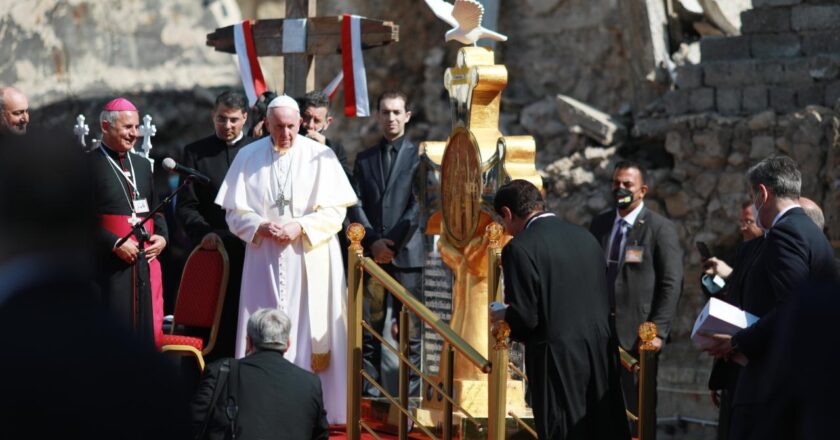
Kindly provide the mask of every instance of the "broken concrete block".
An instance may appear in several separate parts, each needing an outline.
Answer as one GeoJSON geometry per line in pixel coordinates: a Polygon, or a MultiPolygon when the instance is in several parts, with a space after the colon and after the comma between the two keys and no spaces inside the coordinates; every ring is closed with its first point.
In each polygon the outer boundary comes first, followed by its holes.
{"type": "Polygon", "coordinates": [[[626,135],[626,128],[618,121],[610,116],[610,115],[565,95],[558,95],[556,101],[560,118],[564,124],[572,129],[574,127],[580,127],[581,133],[591,138],[604,145],[610,145],[622,141],[626,135]]]}

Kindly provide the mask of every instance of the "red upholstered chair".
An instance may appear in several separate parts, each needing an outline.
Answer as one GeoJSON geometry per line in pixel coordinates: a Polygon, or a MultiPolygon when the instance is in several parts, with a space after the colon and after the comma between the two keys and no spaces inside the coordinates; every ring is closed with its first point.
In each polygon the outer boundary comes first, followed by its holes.
{"type": "Polygon", "coordinates": [[[195,356],[200,368],[204,370],[204,356],[211,352],[215,345],[221,313],[228,282],[229,268],[228,254],[220,242],[216,250],[204,250],[200,245],[195,248],[187,259],[182,275],[175,306],[174,316],[170,334],[163,334],[161,351],[195,356]],[[206,341],[201,337],[175,334],[175,330],[179,325],[189,329],[203,330],[209,333],[206,341]]]}

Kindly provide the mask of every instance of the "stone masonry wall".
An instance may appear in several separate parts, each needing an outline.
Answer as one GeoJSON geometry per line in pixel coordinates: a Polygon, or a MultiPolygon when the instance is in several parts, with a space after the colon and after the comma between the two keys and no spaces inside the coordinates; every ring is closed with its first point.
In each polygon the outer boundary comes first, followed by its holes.
{"type": "Polygon", "coordinates": [[[677,71],[676,91],[665,96],[665,105],[668,115],[676,115],[696,112],[713,111],[728,115],[748,114],[770,109],[780,112],[788,112],[810,105],[832,106],[840,96],[840,6],[836,1],[796,0],[755,0],[754,9],[742,12],[742,35],[734,37],[705,37],[701,41],[702,64],[681,66],[677,71]]]}

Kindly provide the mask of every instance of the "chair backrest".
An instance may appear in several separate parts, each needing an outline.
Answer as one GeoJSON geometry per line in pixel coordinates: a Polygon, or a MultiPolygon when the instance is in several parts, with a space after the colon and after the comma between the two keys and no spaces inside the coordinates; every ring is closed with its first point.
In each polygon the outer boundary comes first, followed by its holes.
{"type": "Polygon", "coordinates": [[[182,275],[175,306],[173,328],[176,324],[191,327],[210,329],[210,335],[204,350],[205,354],[211,350],[214,344],[228,283],[229,265],[227,253],[223,245],[219,243],[216,250],[204,250],[200,245],[195,248],[187,259],[182,275]]]}

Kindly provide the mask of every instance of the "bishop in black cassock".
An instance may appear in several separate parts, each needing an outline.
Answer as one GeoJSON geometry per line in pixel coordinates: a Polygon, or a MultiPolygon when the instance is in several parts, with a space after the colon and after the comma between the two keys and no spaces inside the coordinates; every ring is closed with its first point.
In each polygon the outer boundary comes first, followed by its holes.
{"type": "Polygon", "coordinates": [[[543,212],[544,203],[538,189],[526,180],[515,180],[500,189],[494,200],[495,210],[502,217],[506,231],[514,237],[502,250],[506,311],[491,313],[491,320],[505,319],[511,327],[510,338],[525,343],[526,368],[537,431],[540,439],[629,439],[629,434],[618,376],[618,350],[610,329],[608,295],[603,255],[599,244],[585,229],[560,220],[551,213],[543,212]]]}
{"type": "Polygon", "coordinates": [[[197,183],[190,185],[178,196],[177,213],[193,245],[201,244],[211,246],[210,242],[218,237],[223,243],[229,259],[229,279],[215,348],[209,356],[210,359],[233,356],[235,346],[241,277],[244,258],[244,243],[236,236],[231,233],[226,222],[224,209],[214,203],[219,188],[231,164],[239,151],[252,140],[242,131],[247,118],[247,99],[239,93],[227,91],[217,97],[212,115],[215,129],[213,134],[190,144],[185,147],[183,158],[184,166],[194,169],[210,178],[210,185],[201,185],[197,183]]]}
{"type": "Polygon", "coordinates": [[[163,307],[163,292],[160,263],[157,258],[167,244],[167,228],[163,214],[158,214],[144,225],[149,237],[144,249],[145,255],[139,252],[137,236],[119,246],[117,242],[134,228],[134,224],[156,207],[158,202],[154,188],[151,164],[146,158],[130,152],[138,137],[139,115],[134,105],[121,97],[108,103],[103,110],[101,125],[103,135],[100,147],[88,153],[89,166],[93,177],[93,192],[97,214],[100,218],[100,226],[97,237],[97,254],[99,258],[99,270],[98,281],[103,301],[119,322],[126,323],[141,340],[158,344],[162,335],[163,307]]]}

